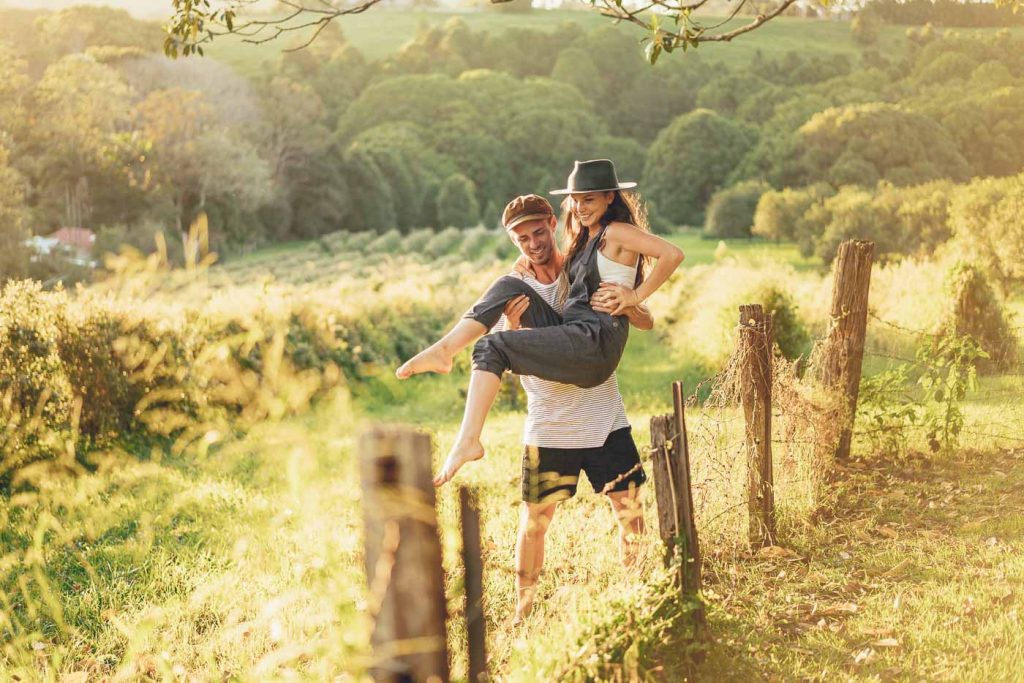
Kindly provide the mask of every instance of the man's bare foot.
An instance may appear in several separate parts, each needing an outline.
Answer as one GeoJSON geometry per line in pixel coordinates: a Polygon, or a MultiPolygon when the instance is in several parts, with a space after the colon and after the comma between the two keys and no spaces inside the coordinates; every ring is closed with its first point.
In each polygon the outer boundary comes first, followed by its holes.
{"type": "Polygon", "coordinates": [[[452,367],[452,358],[444,353],[437,345],[432,345],[406,362],[397,369],[395,374],[398,379],[405,379],[413,375],[429,372],[441,374],[448,374],[452,367]]]}
{"type": "Polygon", "coordinates": [[[468,462],[481,459],[485,453],[479,438],[465,441],[458,441],[451,449],[441,470],[433,481],[434,486],[439,486],[451,480],[459,469],[468,462]]]}
{"type": "Polygon", "coordinates": [[[529,617],[532,612],[534,603],[534,589],[521,591],[515,614],[511,622],[512,626],[519,626],[529,617]]]}

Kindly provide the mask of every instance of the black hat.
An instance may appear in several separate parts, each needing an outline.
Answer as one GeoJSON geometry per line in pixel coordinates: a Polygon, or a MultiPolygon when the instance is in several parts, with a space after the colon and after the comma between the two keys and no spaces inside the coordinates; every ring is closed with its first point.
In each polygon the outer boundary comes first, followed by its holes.
{"type": "Polygon", "coordinates": [[[550,191],[551,195],[561,195],[575,193],[612,191],[630,189],[637,186],[636,182],[619,183],[613,162],[607,159],[597,159],[599,160],[577,161],[567,180],[567,187],[563,189],[550,191]]]}

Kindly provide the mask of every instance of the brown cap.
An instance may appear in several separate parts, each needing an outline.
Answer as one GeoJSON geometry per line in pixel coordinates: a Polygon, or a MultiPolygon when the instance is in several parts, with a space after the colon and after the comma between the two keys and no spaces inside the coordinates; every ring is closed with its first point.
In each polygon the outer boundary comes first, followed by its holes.
{"type": "Polygon", "coordinates": [[[517,197],[507,204],[502,214],[502,223],[505,229],[509,230],[526,221],[547,218],[554,216],[554,211],[549,201],[545,198],[535,194],[529,194],[517,197]]]}

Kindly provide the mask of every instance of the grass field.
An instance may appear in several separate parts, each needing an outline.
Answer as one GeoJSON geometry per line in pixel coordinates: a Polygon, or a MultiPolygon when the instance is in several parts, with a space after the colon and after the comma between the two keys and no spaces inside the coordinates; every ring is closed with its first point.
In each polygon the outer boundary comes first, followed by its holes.
{"type": "MultiPolygon", "coordinates": [[[[347,247],[339,253],[333,253],[318,240],[280,243],[229,259],[210,272],[214,281],[242,284],[265,278],[293,284],[315,284],[346,276],[362,265],[370,265],[391,258],[410,258],[421,262],[431,259],[415,252],[378,250],[370,242],[350,252],[347,247]]],[[[715,240],[702,238],[698,231],[681,231],[667,237],[687,254],[686,267],[712,264],[720,260],[739,259],[745,263],[760,264],[772,263],[790,265],[798,272],[812,272],[822,269],[820,259],[801,257],[795,244],[770,242],[758,239],[715,240]]],[[[500,259],[494,256],[494,248],[472,257],[465,257],[460,254],[462,236],[456,233],[444,257],[449,262],[476,262],[489,268],[500,268],[500,262],[512,263],[510,252],[500,259]]],[[[490,242],[511,249],[502,233],[494,230],[490,242]]]]}
{"type": "MultiPolygon", "coordinates": [[[[564,22],[575,23],[587,30],[614,24],[594,11],[540,10],[524,13],[505,13],[482,11],[391,10],[383,8],[375,8],[367,13],[341,18],[340,24],[347,39],[370,59],[378,59],[394,52],[412,37],[419,27],[441,26],[452,17],[462,18],[472,30],[499,33],[513,27],[555,31],[564,22]]],[[[862,49],[852,40],[848,22],[781,17],[731,43],[703,45],[696,53],[705,59],[737,66],[748,63],[758,51],[767,56],[776,56],[792,50],[856,56],[862,49]]],[[[233,36],[227,36],[215,43],[206,54],[229,63],[245,74],[253,74],[265,69],[291,44],[290,40],[258,46],[248,44],[233,36]]],[[[885,26],[881,30],[877,48],[884,52],[894,50],[903,43],[904,27],[885,26]]],[[[617,30],[635,32],[640,50],[641,32],[631,26],[620,25],[617,30]]],[[[719,23],[720,18],[707,17],[709,24],[719,23]]],[[[688,55],[680,54],[670,58],[682,60],[688,55]]]]}
{"type": "MultiPolygon", "coordinates": [[[[368,421],[409,422],[434,435],[438,460],[455,435],[465,376],[425,377],[397,384],[383,367],[377,379],[357,387],[352,401],[342,394],[299,418],[268,424],[199,460],[148,457],[118,461],[94,474],[0,504],[6,557],[33,568],[19,588],[6,593],[9,632],[1,672],[33,680],[62,672],[87,672],[90,680],[114,673],[124,679],[207,680],[211,678],[323,680],[364,666],[368,653],[354,436],[368,421]],[[50,626],[39,632],[23,614],[25,595],[50,626]]],[[[790,528],[776,553],[753,555],[704,540],[711,640],[705,644],[703,665],[680,656],[686,643],[671,640],[640,649],[634,670],[662,681],[687,675],[697,680],[1015,680],[1024,643],[1019,626],[1024,563],[1024,517],[1013,503],[1024,489],[1024,451],[986,446],[944,460],[857,461],[836,477],[836,501],[818,524],[790,528]]],[[[507,625],[513,605],[512,547],[517,514],[521,413],[504,409],[494,414],[486,430],[487,458],[464,469],[461,479],[482,497],[489,649],[499,679],[530,681],[574,670],[574,652],[635,606],[644,585],[617,565],[613,516],[598,496],[583,494],[560,509],[548,537],[548,556],[537,613],[521,628],[507,625]]],[[[652,334],[637,334],[622,365],[623,391],[639,444],[645,444],[648,416],[667,409],[667,382],[687,373],[685,361],[652,334]]],[[[448,567],[457,566],[454,488],[439,493],[443,543],[448,567]]],[[[460,621],[452,620],[454,673],[464,672],[460,621]]],[[[656,562],[653,509],[647,504],[651,572],[656,562]]]]}
{"type": "MultiPolygon", "coordinates": [[[[697,645],[650,606],[659,562],[654,506],[646,494],[647,553],[640,576],[624,572],[617,559],[615,523],[606,502],[586,491],[560,507],[550,531],[537,611],[521,628],[508,623],[514,604],[513,546],[518,513],[523,406],[499,405],[485,429],[486,458],[463,469],[458,480],[474,488],[481,499],[489,648],[496,679],[521,681],[632,677],[651,680],[1018,680],[1024,642],[1019,625],[1024,583],[1024,518],[1017,503],[1024,488],[1024,378],[1019,375],[985,378],[965,403],[964,447],[949,455],[926,455],[923,434],[912,434],[908,457],[871,453],[867,438],[855,440],[856,460],[836,470],[821,498],[810,496],[803,467],[781,443],[775,446],[781,549],[753,555],[742,541],[743,433],[738,409],[694,406],[688,411],[699,527],[705,552],[710,640],[697,645]]],[[[95,472],[49,480],[39,489],[0,499],[0,620],[7,634],[0,653],[0,679],[99,680],[322,680],[361,675],[370,661],[356,445],[358,432],[375,422],[408,423],[432,435],[436,467],[454,438],[463,406],[467,363],[464,356],[451,376],[396,381],[390,364],[366,364],[355,379],[296,416],[268,419],[202,450],[175,455],[159,438],[98,459],[95,472]]],[[[648,469],[649,417],[668,410],[670,381],[682,379],[687,393],[720,368],[696,357],[693,342],[732,330],[735,308],[725,305],[726,319],[696,316],[679,297],[715,305],[717,293],[769,272],[786,280],[810,323],[827,318],[819,295],[829,280],[790,245],[746,241],[712,242],[684,232],[671,237],[689,253],[685,268],[652,303],[659,330],[632,334],[618,374],[634,434],[648,469]]],[[[418,279],[437,264],[361,253],[357,267],[311,243],[295,243],[248,255],[199,276],[194,288],[149,294],[197,304],[204,296],[230,309],[276,307],[308,295],[342,307],[419,299],[455,311],[506,264],[462,262],[450,279],[418,279]],[[262,286],[259,273],[291,268],[262,286]],[[204,281],[219,283],[220,289],[203,294],[204,281]]],[[[872,291],[879,311],[909,326],[935,309],[921,304],[901,307],[910,281],[928,289],[943,273],[940,267],[911,265],[877,271],[872,291]]],[[[440,490],[439,509],[450,613],[459,614],[460,586],[455,488],[440,490]]],[[[451,619],[450,642],[455,676],[465,676],[464,624],[451,619]]],[[[881,325],[871,327],[871,348],[897,346],[881,325]]],[[[778,405],[775,425],[783,424],[790,406],[778,405]]]]}

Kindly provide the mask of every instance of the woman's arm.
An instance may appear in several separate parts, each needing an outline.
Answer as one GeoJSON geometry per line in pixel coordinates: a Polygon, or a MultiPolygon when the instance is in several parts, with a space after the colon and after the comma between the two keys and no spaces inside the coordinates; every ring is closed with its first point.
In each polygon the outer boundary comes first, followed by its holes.
{"type": "Polygon", "coordinates": [[[618,248],[657,260],[655,266],[641,284],[634,290],[623,288],[615,289],[609,300],[615,307],[613,315],[624,314],[628,308],[640,305],[664,283],[685,258],[684,252],[677,246],[661,238],[625,223],[613,223],[605,234],[606,239],[618,248]]]}

